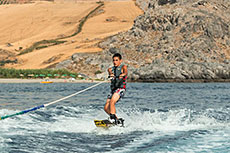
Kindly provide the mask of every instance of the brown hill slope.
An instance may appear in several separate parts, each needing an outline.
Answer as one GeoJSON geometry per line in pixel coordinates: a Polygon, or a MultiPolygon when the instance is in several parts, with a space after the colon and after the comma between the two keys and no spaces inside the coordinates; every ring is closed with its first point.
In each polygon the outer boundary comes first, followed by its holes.
{"type": "Polygon", "coordinates": [[[18,64],[6,64],[5,67],[22,68],[44,68],[51,67],[57,63],[66,59],[76,52],[97,52],[102,50],[97,47],[97,43],[107,37],[129,29],[132,27],[133,21],[142,11],[137,7],[133,1],[108,1],[104,2],[104,6],[98,10],[95,15],[90,17],[85,23],[81,32],[77,35],[69,38],[60,39],[67,42],[61,44],[42,48],[45,44],[38,49],[22,55],[17,55],[23,50],[29,47],[36,42],[43,40],[47,40],[59,38],[72,35],[76,31],[81,19],[82,19],[99,5],[96,1],[57,1],[53,2],[36,2],[31,4],[19,5],[14,5],[0,6],[2,11],[0,13],[0,31],[0,48],[15,54],[18,61],[18,64]]]}

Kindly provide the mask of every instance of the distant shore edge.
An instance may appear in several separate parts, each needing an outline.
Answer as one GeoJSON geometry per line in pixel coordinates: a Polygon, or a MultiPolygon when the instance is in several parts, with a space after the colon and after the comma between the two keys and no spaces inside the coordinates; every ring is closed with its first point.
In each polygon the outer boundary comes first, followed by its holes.
{"type": "MultiPolygon", "coordinates": [[[[148,83],[210,83],[215,82],[230,83],[230,79],[156,79],[154,80],[136,80],[134,81],[130,80],[127,82],[131,82],[148,83]]],[[[2,79],[4,78],[0,79],[0,83],[41,83],[41,82],[46,80],[44,79],[13,79],[9,78],[9,79],[6,78],[2,79]]],[[[105,81],[95,80],[79,80],[61,79],[48,79],[53,83],[94,83],[103,82],[105,81]]],[[[109,82],[108,80],[107,82],[109,82]]]]}
{"type": "MultiPolygon", "coordinates": [[[[0,83],[42,83],[40,82],[45,81],[45,79],[0,79],[0,83]]],[[[62,79],[49,79],[49,81],[51,81],[53,83],[94,83],[101,82],[103,81],[93,80],[78,80],[62,79]]]]}

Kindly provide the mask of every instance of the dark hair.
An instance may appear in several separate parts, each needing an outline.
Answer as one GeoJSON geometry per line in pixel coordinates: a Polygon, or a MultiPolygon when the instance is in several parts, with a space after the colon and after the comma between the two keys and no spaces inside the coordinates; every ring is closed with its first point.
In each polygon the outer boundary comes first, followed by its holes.
{"type": "Polygon", "coordinates": [[[118,57],[121,61],[122,57],[119,53],[115,53],[112,58],[117,57],[118,57]]]}

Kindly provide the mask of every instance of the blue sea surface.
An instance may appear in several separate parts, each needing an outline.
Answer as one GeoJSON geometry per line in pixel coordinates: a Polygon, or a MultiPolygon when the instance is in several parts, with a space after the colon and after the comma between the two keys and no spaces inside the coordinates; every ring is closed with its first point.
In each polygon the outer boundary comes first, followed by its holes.
{"type": "MultiPolygon", "coordinates": [[[[92,152],[131,153],[135,152],[146,153],[150,153],[155,152],[160,153],[195,152],[193,153],[203,152],[225,153],[230,152],[230,83],[128,83],[127,91],[125,97],[116,104],[117,116],[125,119],[125,127],[112,127],[108,129],[97,128],[94,124],[94,119],[107,119],[108,117],[103,109],[109,90],[109,83],[103,83],[96,87],[80,94],[41,109],[21,115],[14,116],[0,121],[0,153],[47,153],[45,152],[53,153],[61,152],[68,153],[88,153],[92,152]]],[[[0,116],[9,115],[44,104],[46,104],[77,92],[94,85],[94,83],[55,83],[51,84],[29,83],[14,83],[10,84],[0,84],[0,116]]]]}

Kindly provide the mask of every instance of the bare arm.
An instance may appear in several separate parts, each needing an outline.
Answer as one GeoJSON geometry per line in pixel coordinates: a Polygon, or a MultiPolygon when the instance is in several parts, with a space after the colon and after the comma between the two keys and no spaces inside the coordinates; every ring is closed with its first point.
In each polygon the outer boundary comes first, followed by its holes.
{"type": "Polygon", "coordinates": [[[120,79],[123,78],[123,77],[128,75],[128,70],[126,65],[125,64],[122,68],[122,74],[120,74],[120,79]]]}

